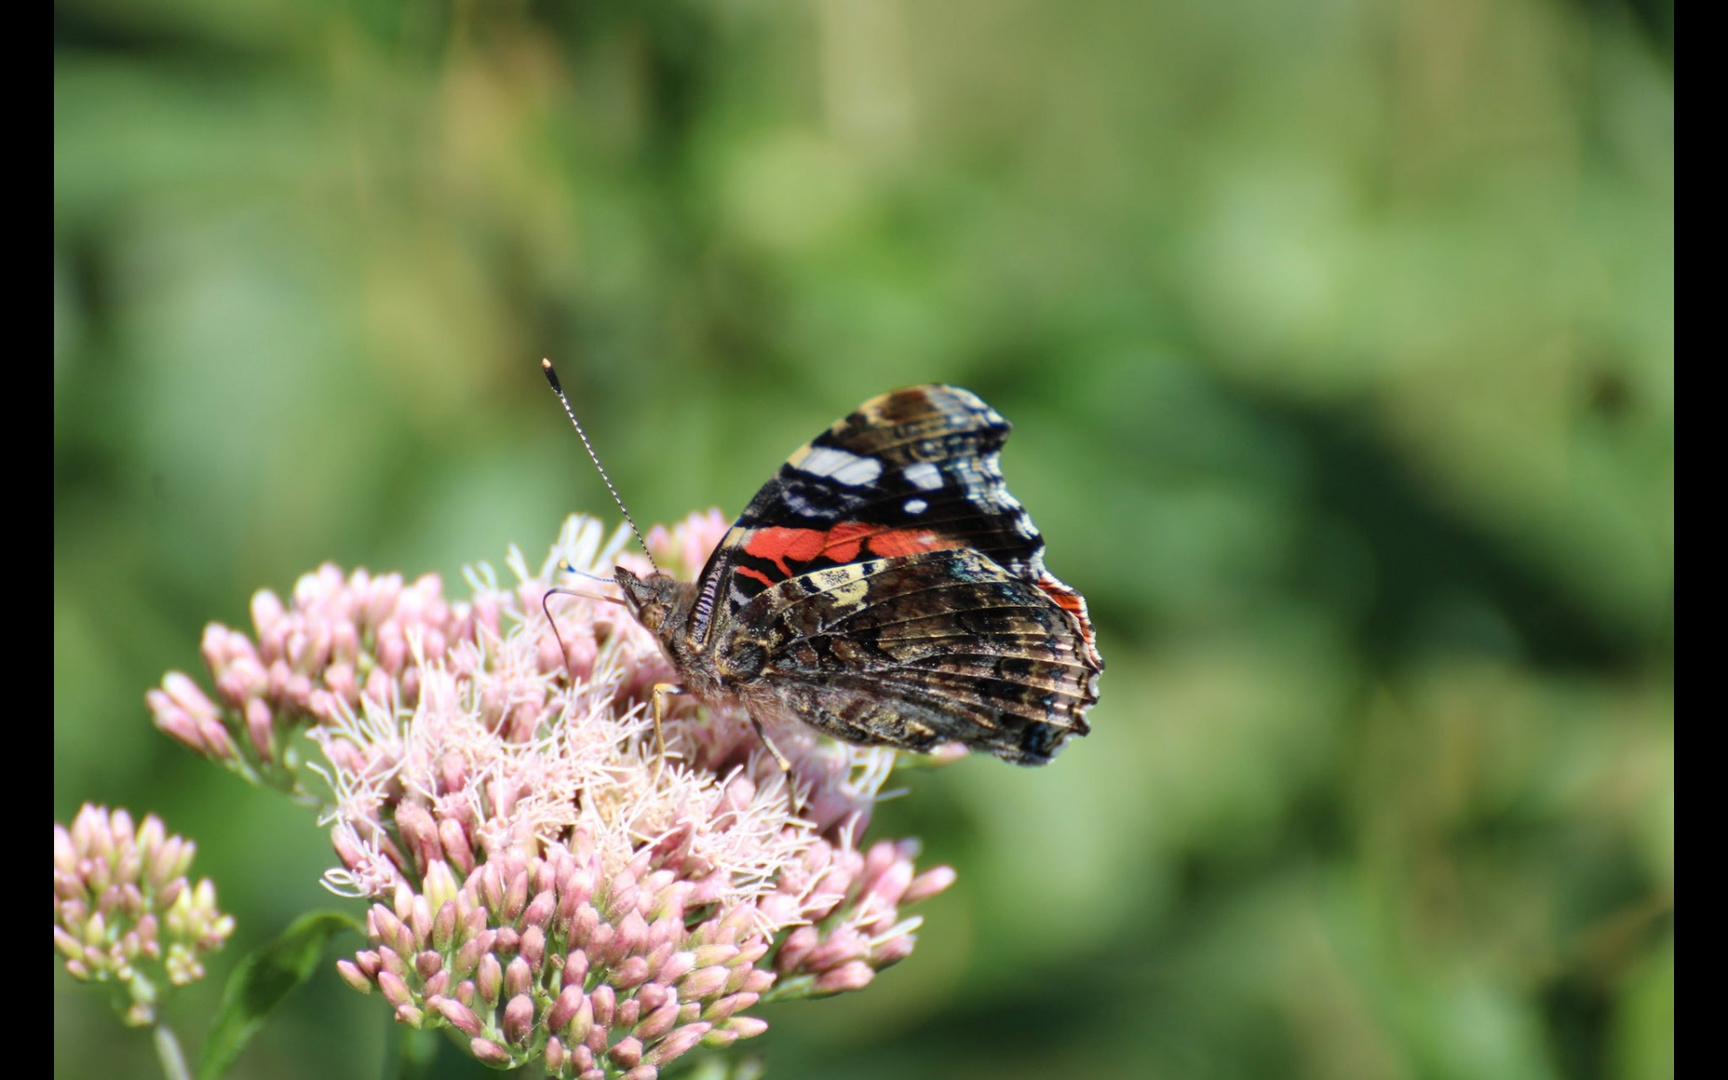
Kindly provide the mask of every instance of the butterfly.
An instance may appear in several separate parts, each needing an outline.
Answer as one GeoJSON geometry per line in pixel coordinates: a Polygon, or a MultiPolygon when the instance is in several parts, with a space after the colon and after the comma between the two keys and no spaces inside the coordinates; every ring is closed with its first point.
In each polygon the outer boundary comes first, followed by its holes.
{"type": "Polygon", "coordinates": [[[1103,665],[1084,598],[1044,569],[1042,537],[1003,480],[998,457],[1011,425],[975,395],[959,387],[925,384],[874,397],[791,455],[748,504],[692,582],[616,568],[625,606],[658,641],[681,683],[664,691],[688,694],[709,705],[741,705],[784,768],[787,763],[763,730],[801,722],[844,742],[924,752],[955,742],[1023,766],[1047,764],[1070,736],[1085,736],[1103,665]]]}

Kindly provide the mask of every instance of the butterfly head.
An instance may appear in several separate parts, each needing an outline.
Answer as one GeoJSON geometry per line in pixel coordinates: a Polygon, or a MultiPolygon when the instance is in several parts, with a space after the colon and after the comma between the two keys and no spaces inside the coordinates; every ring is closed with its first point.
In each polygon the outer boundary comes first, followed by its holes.
{"type": "Polygon", "coordinates": [[[658,636],[664,636],[663,628],[677,623],[680,610],[688,606],[689,583],[679,581],[664,573],[656,572],[641,577],[621,566],[615,569],[615,580],[623,591],[625,604],[643,627],[658,636]]]}

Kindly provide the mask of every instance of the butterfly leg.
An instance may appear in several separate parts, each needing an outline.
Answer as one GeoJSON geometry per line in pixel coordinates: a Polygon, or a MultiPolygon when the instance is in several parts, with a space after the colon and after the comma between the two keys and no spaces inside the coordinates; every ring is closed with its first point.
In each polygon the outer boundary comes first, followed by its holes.
{"type": "Polygon", "coordinates": [[[668,709],[668,700],[671,696],[686,693],[685,687],[669,683],[657,683],[651,694],[652,706],[651,713],[656,737],[657,755],[653,781],[657,783],[663,768],[666,752],[663,731],[663,720],[668,709]]]}
{"type": "Polygon", "coordinates": [[[791,770],[791,763],[768,736],[762,724],[753,714],[751,721],[760,740],[774,758],[783,773],[789,774],[791,770]]]}

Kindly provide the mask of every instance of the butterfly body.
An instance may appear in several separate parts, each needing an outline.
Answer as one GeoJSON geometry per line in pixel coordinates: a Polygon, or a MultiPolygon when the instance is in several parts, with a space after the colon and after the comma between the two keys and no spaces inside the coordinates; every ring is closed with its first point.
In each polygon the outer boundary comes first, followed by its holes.
{"type": "Polygon", "coordinates": [[[660,643],[687,692],[709,703],[737,703],[769,728],[801,722],[844,741],[924,752],[954,741],[1020,764],[1045,764],[1069,736],[1087,734],[1086,712],[1097,700],[1098,655],[1084,600],[1043,568],[1043,540],[1002,480],[997,455],[1010,425],[967,390],[932,384],[875,397],[792,455],[734,523],[694,583],[617,570],[626,605],[660,643]]]}

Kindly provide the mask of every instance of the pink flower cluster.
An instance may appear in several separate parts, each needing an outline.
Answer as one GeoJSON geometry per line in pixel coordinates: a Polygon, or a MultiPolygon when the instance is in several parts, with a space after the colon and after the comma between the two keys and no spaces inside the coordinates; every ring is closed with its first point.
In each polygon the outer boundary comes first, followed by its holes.
{"type": "Polygon", "coordinates": [[[170,671],[160,688],[149,691],[146,699],[159,728],[191,748],[254,779],[279,783],[292,780],[291,738],[298,726],[335,719],[340,705],[357,709],[364,693],[376,702],[414,704],[424,662],[443,660],[451,642],[476,636],[476,606],[445,601],[440,578],[430,573],[407,585],[399,573],[374,577],[359,569],[346,578],[332,563],[299,579],[289,607],[267,589],[256,593],[251,606],[256,638],[212,622],[203,634],[202,653],[215,681],[218,701],[212,701],[191,677],[170,671]]]}
{"type": "Polygon", "coordinates": [[[151,814],[136,828],[128,811],[84,804],[69,829],[54,825],[55,948],[65,957],[66,970],[79,980],[115,983],[129,1025],[150,1025],[168,988],[182,986],[203,977],[202,955],[222,946],[235,928],[233,918],[217,910],[214,886],[207,878],[192,886],[185,876],[195,853],[195,844],[167,833],[160,819],[151,814]]]}
{"type": "MultiPolygon", "coordinates": [[[[479,1060],[515,1067],[540,1058],[551,1076],[643,1080],[697,1045],[721,1047],[766,1027],[743,1011],[764,997],[781,999],[856,990],[912,951],[919,920],[900,911],[952,883],[951,869],[914,870],[915,840],[857,845],[895,760],[892,751],[836,744],[804,731],[774,733],[794,768],[783,774],[744,715],[680,701],[666,720],[664,760],[646,711],[653,686],[674,677],[655,641],[618,605],[596,596],[615,563],[646,570],[645,559],[625,553],[625,531],[606,538],[597,521],[572,517],[538,574],[513,550],[507,564],[519,581],[506,589],[484,565],[471,572],[472,600],[447,602],[435,577],[414,582],[323,568],[299,582],[290,606],[263,592],[253,603],[256,639],[213,625],[204,645],[220,701],[207,699],[189,678],[172,673],[149,699],[160,726],[192,747],[255,778],[307,794],[322,786],[339,865],[325,876],[333,890],[376,899],[368,919],[369,947],[341,969],[354,986],[379,989],[404,1024],[460,1030],[479,1060]],[[323,762],[296,763],[287,734],[302,726],[322,751],[323,762]],[[541,605],[554,583],[580,594],[551,596],[552,630],[541,605]]],[[[727,526],[714,511],[648,534],[657,562],[678,573],[694,574],[727,526]]]]}

